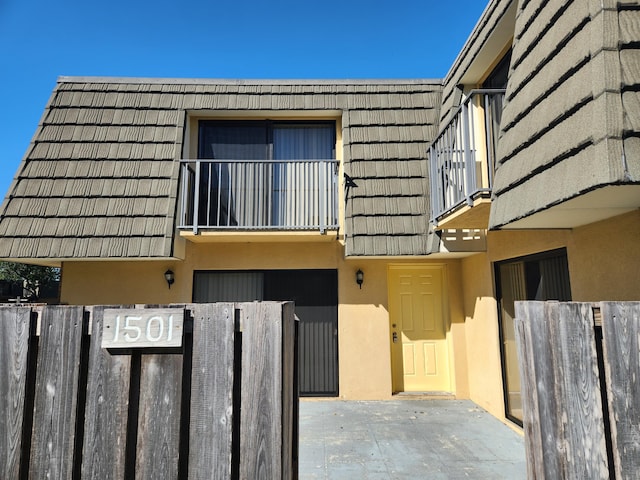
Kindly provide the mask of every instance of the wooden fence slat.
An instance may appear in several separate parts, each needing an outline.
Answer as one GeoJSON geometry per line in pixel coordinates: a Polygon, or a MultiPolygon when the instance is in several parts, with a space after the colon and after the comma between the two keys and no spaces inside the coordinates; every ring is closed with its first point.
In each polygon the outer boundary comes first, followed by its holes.
{"type": "Polygon", "coordinates": [[[558,440],[562,445],[561,449],[564,469],[564,478],[580,480],[597,479],[609,479],[609,472],[603,422],[593,316],[591,305],[583,303],[548,303],[547,307],[558,312],[552,316],[555,334],[552,338],[556,352],[554,356],[560,393],[558,402],[562,433],[558,440]]]}
{"type": "Polygon", "coordinates": [[[235,313],[234,304],[195,304],[188,306],[193,315],[193,344],[191,388],[189,459],[188,473],[190,479],[228,479],[231,475],[232,440],[232,411],[234,372],[234,329],[235,313]]]}
{"type": "Polygon", "coordinates": [[[532,333],[539,335],[538,344],[541,348],[535,353],[537,368],[545,372],[544,382],[538,381],[538,402],[546,406],[540,412],[541,432],[544,448],[543,458],[545,462],[544,468],[546,480],[566,478],[566,468],[564,454],[564,439],[563,408],[562,404],[563,398],[562,380],[563,372],[559,359],[558,334],[559,312],[557,308],[557,302],[544,302],[542,314],[532,325],[532,333]]]}
{"type": "Polygon", "coordinates": [[[297,480],[297,438],[298,420],[296,326],[293,303],[259,302],[242,304],[201,304],[188,306],[194,319],[193,335],[187,337],[182,351],[153,349],[111,351],[102,348],[102,327],[105,306],[86,307],[91,314],[90,328],[84,306],[42,306],[39,336],[30,337],[35,325],[31,308],[0,308],[0,479],[15,480],[20,477],[67,479],[120,479],[134,474],[139,479],[214,478],[278,479],[297,480]]]}
{"type": "Polygon", "coordinates": [[[527,460],[527,478],[544,480],[544,464],[541,428],[537,413],[539,412],[538,397],[536,389],[537,382],[535,366],[535,360],[532,334],[531,330],[532,316],[536,316],[536,312],[541,309],[541,305],[522,304],[518,302],[515,306],[516,319],[514,319],[516,344],[519,363],[522,403],[523,401],[523,427],[525,434],[525,449],[527,460]]]}
{"type": "Polygon", "coordinates": [[[561,446],[556,440],[559,436],[559,399],[556,389],[558,382],[556,378],[557,373],[554,369],[554,357],[555,353],[552,343],[554,316],[558,312],[549,309],[549,305],[542,302],[515,302],[516,318],[522,318],[527,324],[527,332],[530,336],[531,356],[532,362],[528,367],[531,371],[531,384],[523,385],[523,393],[527,392],[523,397],[523,410],[531,412],[533,424],[530,428],[539,430],[539,445],[532,445],[530,454],[535,456],[528,461],[533,463],[536,474],[535,478],[550,480],[562,478],[561,454],[560,450],[561,446]],[[531,401],[535,396],[535,402],[531,401]]]}
{"type": "Polygon", "coordinates": [[[249,303],[241,305],[242,336],[243,340],[242,361],[240,448],[240,478],[256,480],[276,480],[282,478],[281,464],[282,452],[282,328],[282,304],[270,303],[249,303]]]}
{"type": "Polygon", "coordinates": [[[72,479],[76,413],[81,344],[84,323],[82,306],[48,306],[42,310],[40,346],[38,354],[34,417],[30,462],[30,478],[54,478],[58,480],[72,479]]]}
{"type": "Polygon", "coordinates": [[[603,334],[603,344],[610,420],[616,479],[621,480],[637,478],[640,467],[640,345],[639,341],[640,329],[640,302],[629,302],[623,303],[601,302],[603,334]]]}
{"type": "Polygon", "coordinates": [[[178,478],[182,377],[183,356],[179,354],[143,354],[141,360],[140,387],[136,466],[136,480],[174,479],[178,478]]]}
{"type": "Polygon", "coordinates": [[[31,324],[31,309],[27,307],[1,307],[0,312],[0,393],[0,458],[0,479],[17,479],[19,474],[22,438],[22,421],[24,416],[25,392],[27,369],[27,357],[31,324]]]}
{"type": "Polygon", "coordinates": [[[283,434],[281,463],[282,469],[282,479],[287,480],[297,480],[298,463],[297,454],[297,432],[294,418],[297,418],[297,374],[295,366],[297,351],[295,343],[296,323],[293,302],[283,303],[281,316],[282,320],[282,368],[281,372],[282,378],[282,430],[283,434]]]}
{"type": "Polygon", "coordinates": [[[89,355],[89,371],[87,381],[87,387],[82,465],[82,478],[99,480],[120,479],[125,478],[125,465],[129,395],[131,367],[131,355],[113,355],[101,348],[102,326],[104,307],[92,307],[92,331],[89,355]]]}
{"type": "Polygon", "coordinates": [[[520,360],[524,413],[525,442],[528,464],[528,474],[530,478],[551,480],[560,479],[609,479],[609,470],[600,386],[600,376],[592,307],[590,303],[528,302],[516,302],[516,336],[520,360]]]}

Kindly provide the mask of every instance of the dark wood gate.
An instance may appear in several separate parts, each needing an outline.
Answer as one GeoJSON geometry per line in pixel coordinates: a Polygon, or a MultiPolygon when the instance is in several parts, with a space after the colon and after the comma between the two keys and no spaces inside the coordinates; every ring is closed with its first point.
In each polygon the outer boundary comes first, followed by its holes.
{"type": "Polygon", "coordinates": [[[117,350],[102,348],[102,335],[105,306],[1,307],[0,315],[0,478],[9,480],[38,478],[81,479],[293,479],[297,478],[297,453],[298,403],[296,379],[296,326],[292,303],[266,302],[247,304],[194,304],[171,307],[184,312],[184,334],[182,347],[117,350]]]}

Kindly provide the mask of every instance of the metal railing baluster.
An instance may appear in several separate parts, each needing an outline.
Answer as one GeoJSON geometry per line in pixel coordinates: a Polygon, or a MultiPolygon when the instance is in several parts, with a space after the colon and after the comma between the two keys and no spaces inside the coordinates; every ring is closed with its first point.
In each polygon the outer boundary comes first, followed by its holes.
{"type": "Polygon", "coordinates": [[[198,217],[200,190],[200,161],[196,159],[195,180],[193,190],[195,192],[194,198],[193,221],[193,233],[198,235],[198,217]]]}
{"type": "Polygon", "coordinates": [[[189,228],[197,235],[201,229],[272,230],[317,230],[338,229],[338,160],[328,160],[242,161],[238,160],[197,159],[193,160],[182,160],[182,176],[178,216],[178,229],[189,228]]]}
{"type": "Polygon", "coordinates": [[[473,205],[474,200],[481,195],[488,195],[492,188],[495,145],[491,126],[494,126],[494,115],[499,114],[493,107],[494,102],[503,100],[505,91],[500,89],[483,89],[471,91],[436,138],[428,148],[431,194],[431,221],[435,223],[464,204],[473,205]],[[479,175],[476,166],[477,161],[481,161],[485,159],[483,167],[488,169],[487,176],[479,175]],[[478,152],[482,146],[483,152],[478,152]]]}

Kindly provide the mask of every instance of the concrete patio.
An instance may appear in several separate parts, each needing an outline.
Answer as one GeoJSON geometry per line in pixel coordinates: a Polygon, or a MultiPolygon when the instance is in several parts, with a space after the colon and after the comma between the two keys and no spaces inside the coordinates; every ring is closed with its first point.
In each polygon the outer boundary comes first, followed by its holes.
{"type": "Polygon", "coordinates": [[[491,479],[526,480],[526,468],[523,436],[470,401],[446,400],[430,400],[350,401],[302,399],[300,403],[300,479],[435,479],[491,479]]]}

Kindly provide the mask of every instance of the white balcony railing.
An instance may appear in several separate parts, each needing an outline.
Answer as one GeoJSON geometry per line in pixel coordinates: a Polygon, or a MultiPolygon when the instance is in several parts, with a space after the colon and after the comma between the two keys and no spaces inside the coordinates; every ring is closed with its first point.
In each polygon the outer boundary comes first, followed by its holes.
{"type": "Polygon", "coordinates": [[[178,211],[178,229],[191,229],[195,235],[201,230],[318,230],[324,234],[327,229],[338,229],[338,160],[216,160],[181,160],[181,192],[178,211]]]}
{"type": "Polygon", "coordinates": [[[490,197],[493,178],[497,140],[504,96],[504,90],[485,89],[471,91],[458,109],[453,117],[429,148],[429,158],[431,185],[431,220],[435,225],[443,218],[465,204],[472,206],[476,199],[482,197],[490,197]]]}

